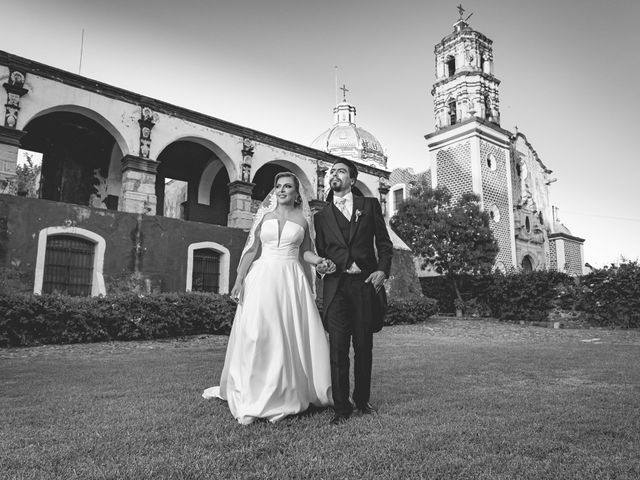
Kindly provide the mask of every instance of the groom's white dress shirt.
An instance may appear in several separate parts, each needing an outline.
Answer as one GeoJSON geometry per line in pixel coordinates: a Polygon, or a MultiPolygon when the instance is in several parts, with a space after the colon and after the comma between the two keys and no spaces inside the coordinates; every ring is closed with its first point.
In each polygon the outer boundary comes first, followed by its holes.
{"type": "Polygon", "coordinates": [[[336,206],[350,222],[353,210],[353,194],[354,193],[350,192],[342,197],[333,196],[333,201],[336,206]]]}
{"type": "MultiPolygon", "coordinates": [[[[351,220],[353,209],[353,194],[354,193],[350,192],[342,197],[338,197],[334,196],[333,201],[335,205],[350,222],[351,220]]],[[[354,261],[344,273],[353,274],[361,273],[361,270],[354,261]]]]}

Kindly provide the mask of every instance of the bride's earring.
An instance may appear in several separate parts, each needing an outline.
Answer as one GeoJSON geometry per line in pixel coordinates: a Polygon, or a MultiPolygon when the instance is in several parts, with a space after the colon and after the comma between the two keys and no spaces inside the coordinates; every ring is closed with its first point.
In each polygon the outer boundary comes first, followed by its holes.
{"type": "Polygon", "coordinates": [[[298,194],[294,202],[294,206],[296,206],[296,207],[300,205],[302,201],[300,194],[298,194]]]}

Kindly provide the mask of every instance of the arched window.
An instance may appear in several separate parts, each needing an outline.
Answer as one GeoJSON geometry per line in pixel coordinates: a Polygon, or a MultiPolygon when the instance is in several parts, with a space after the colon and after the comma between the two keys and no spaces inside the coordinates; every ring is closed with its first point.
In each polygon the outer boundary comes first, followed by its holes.
{"type": "Polygon", "coordinates": [[[34,281],[34,294],[51,293],[61,293],[75,296],[102,295],[106,294],[103,273],[104,256],[106,245],[104,238],[88,230],[77,227],[69,227],[60,226],[44,228],[39,232],[38,245],[34,281]]]}
{"type": "Polygon", "coordinates": [[[229,292],[230,251],[225,247],[215,242],[200,242],[189,245],[188,250],[186,287],[186,291],[195,291],[225,294],[229,292]]]}
{"type": "Polygon", "coordinates": [[[525,220],[525,228],[527,233],[530,233],[531,231],[531,223],[528,215],[527,217],[526,215],[525,220]]]}
{"type": "Polygon", "coordinates": [[[450,55],[446,58],[447,77],[452,77],[455,73],[456,68],[455,61],[455,57],[450,55]]]}
{"type": "Polygon", "coordinates": [[[450,125],[454,125],[457,121],[457,108],[456,101],[452,99],[452,100],[449,101],[448,106],[448,110],[450,122],[450,125]]]}

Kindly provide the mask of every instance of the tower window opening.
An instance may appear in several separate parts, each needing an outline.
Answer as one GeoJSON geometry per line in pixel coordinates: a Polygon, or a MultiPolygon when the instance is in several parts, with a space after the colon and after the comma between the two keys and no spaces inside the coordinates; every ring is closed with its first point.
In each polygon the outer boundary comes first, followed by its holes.
{"type": "Polygon", "coordinates": [[[485,120],[491,120],[492,117],[491,112],[491,104],[489,95],[484,95],[484,116],[485,120]]]}
{"type": "Polygon", "coordinates": [[[526,216],[525,219],[525,229],[527,233],[531,233],[531,224],[530,220],[528,216],[526,216]]]}
{"type": "Polygon", "coordinates": [[[457,122],[457,108],[456,101],[453,100],[448,104],[450,123],[451,126],[457,122]]]}
{"type": "Polygon", "coordinates": [[[446,60],[447,71],[447,75],[448,77],[452,77],[455,73],[456,67],[455,62],[455,58],[452,56],[448,56],[446,60]]]}

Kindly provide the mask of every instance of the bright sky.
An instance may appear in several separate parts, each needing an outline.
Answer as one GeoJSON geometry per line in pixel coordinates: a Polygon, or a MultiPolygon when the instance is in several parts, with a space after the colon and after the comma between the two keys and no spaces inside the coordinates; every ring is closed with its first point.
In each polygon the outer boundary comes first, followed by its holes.
{"type": "MultiPolygon", "coordinates": [[[[81,74],[85,76],[306,145],[331,125],[335,94],[334,66],[338,66],[339,84],[350,88],[346,98],[358,108],[357,124],[373,133],[387,150],[390,168],[411,167],[420,172],[426,168],[429,154],[423,136],[435,129],[430,91],[435,78],[433,46],[452,30],[459,1],[301,0],[31,0],[20,2],[2,1],[3,10],[10,20],[3,22],[0,49],[73,72],[78,73],[82,28],[85,32],[81,74]]],[[[561,220],[575,235],[585,238],[585,260],[596,266],[640,257],[640,209],[638,200],[640,109],[640,0],[471,0],[463,3],[471,26],[493,40],[495,74],[500,80],[501,127],[512,131],[517,124],[558,181],[551,186],[551,202],[558,207],[561,220]]]]}

